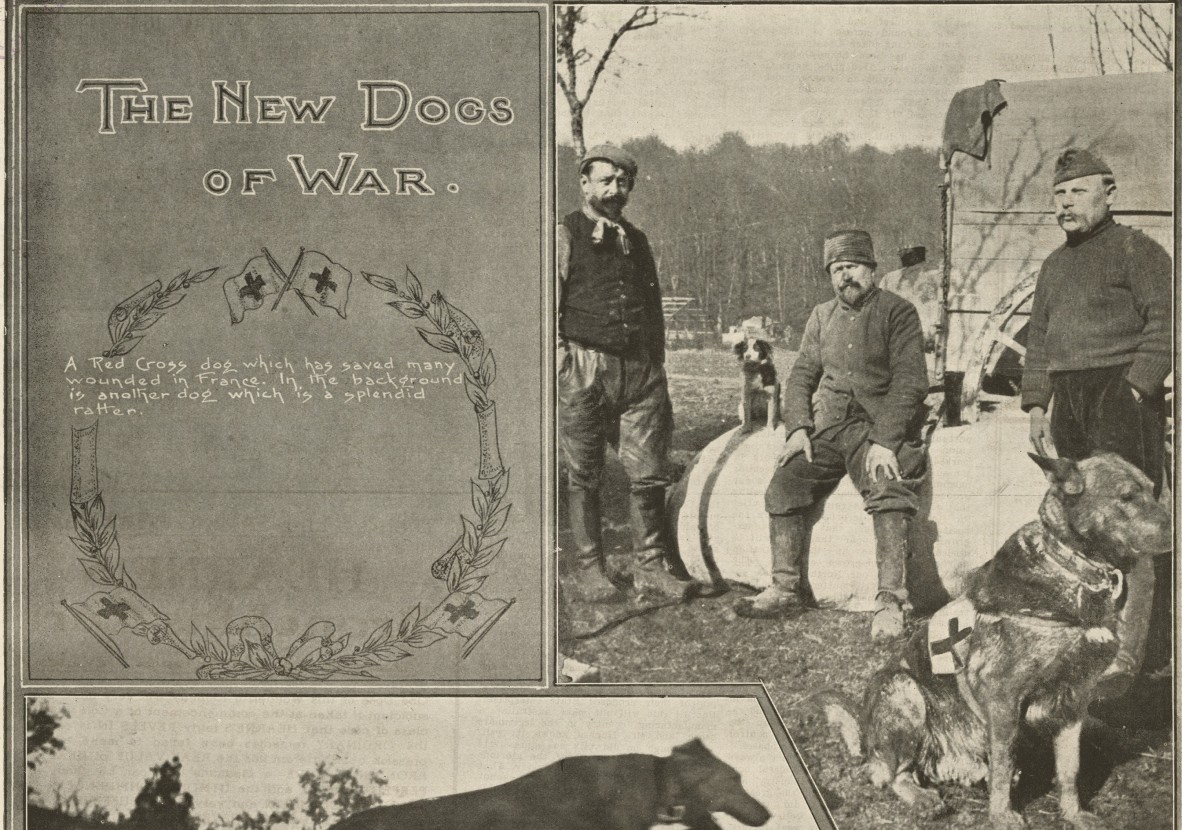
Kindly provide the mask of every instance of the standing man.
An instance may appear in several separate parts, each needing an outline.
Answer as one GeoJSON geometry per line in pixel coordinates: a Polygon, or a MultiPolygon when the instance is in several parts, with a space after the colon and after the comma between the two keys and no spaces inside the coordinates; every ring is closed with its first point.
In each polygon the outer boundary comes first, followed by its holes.
{"type": "MultiPolygon", "coordinates": [[[[1102,159],[1086,150],[1067,149],[1057,158],[1053,180],[1054,210],[1067,240],[1045,260],[1038,277],[1028,329],[1026,363],[1023,379],[1022,408],[1030,413],[1030,439],[1041,455],[1054,450],[1062,457],[1080,459],[1097,452],[1114,451],[1144,472],[1160,494],[1165,458],[1163,384],[1171,368],[1171,259],[1164,249],[1141,232],[1113,222],[1110,211],[1116,189],[1115,175],[1102,159]],[[1053,399],[1051,418],[1045,412],[1053,399]]],[[[1139,671],[1144,657],[1155,584],[1152,559],[1143,559],[1126,574],[1126,597],[1118,622],[1119,653],[1101,681],[1102,697],[1121,695],[1139,671]]]]}
{"type": "Polygon", "coordinates": [[[566,587],[568,598],[592,602],[620,601],[629,581],[638,592],[655,599],[684,597],[687,585],[673,577],[666,568],[668,545],[665,517],[665,495],[673,417],[664,368],[664,328],[661,296],[654,259],[646,236],[621,216],[636,180],[637,162],[631,155],[616,146],[602,145],[591,148],[579,166],[583,207],[565,216],[557,226],[558,378],[560,444],[569,472],[568,506],[576,547],[576,568],[566,587]],[[600,503],[605,445],[615,446],[630,480],[631,516],[636,562],[632,578],[608,571],[602,545],[600,503]]]}
{"type": "Polygon", "coordinates": [[[921,435],[928,387],[920,319],[912,302],[879,288],[871,236],[864,231],[850,230],[833,233],[824,240],[824,260],[836,297],[814,308],[804,330],[800,351],[785,385],[784,418],[788,436],[764,498],[770,525],[773,570],[772,584],[758,595],[740,601],[734,610],[743,617],[774,618],[794,615],[816,604],[806,577],[813,511],[832,493],[844,475],[849,475],[861,494],[874,523],[878,580],[876,606],[871,628],[872,639],[881,642],[901,636],[909,603],[905,580],[909,523],[918,506],[917,490],[928,463],[921,435]]]}

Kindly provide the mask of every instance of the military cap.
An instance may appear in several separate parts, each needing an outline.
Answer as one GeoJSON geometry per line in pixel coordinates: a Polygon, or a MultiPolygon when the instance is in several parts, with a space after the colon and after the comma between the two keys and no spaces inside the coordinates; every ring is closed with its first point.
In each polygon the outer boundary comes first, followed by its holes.
{"type": "Polygon", "coordinates": [[[1054,172],[1053,185],[1057,185],[1063,182],[1091,175],[1113,175],[1111,168],[1097,155],[1084,149],[1070,148],[1063,151],[1056,160],[1054,172]]]}

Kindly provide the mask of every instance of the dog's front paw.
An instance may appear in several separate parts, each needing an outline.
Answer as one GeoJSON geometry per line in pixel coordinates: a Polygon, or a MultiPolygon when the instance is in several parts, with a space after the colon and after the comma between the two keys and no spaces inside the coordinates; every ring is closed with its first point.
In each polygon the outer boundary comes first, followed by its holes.
{"type": "Polygon", "coordinates": [[[1021,814],[1011,810],[999,813],[990,813],[987,824],[990,830],[1024,830],[1027,826],[1025,821],[1021,814]]]}
{"type": "Polygon", "coordinates": [[[1075,830],[1108,830],[1108,824],[1093,813],[1081,810],[1070,816],[1065,815],[1064,818],[1071,827],[1075,830]]]}
{"type": "Polygon", "coordinates": [[[927,789],[918,789],[912,804],[912,809],[922,821],[931,821],[949,815],[952,811],[935,790],[927,789]]]}

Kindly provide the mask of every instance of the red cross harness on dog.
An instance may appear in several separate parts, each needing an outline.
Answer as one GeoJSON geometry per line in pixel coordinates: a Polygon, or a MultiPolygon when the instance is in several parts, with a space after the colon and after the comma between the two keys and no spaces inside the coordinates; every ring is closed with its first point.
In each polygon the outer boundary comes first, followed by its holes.
{"type": "Polygon", "coordinates": [[[955,650],[956,644],[968,638],[973,630],[971,624],[962,629],[959,626],[959,618],[954,616],[948,619],[948,638],[931,642],[931,654],[935,656],[947,653],[951,655],[954,668],[957,672],[964,667],[964,663],[955,650]]]}
{"type": "Polygon", "coordinates": [[[932,673],[939,675],[957,674],[965,668],[971,646],[970,638],[976,623],[976,610],[968,599],[963,596],[952,601],[937,611],[928,622],[927,645],[932,673]]]}

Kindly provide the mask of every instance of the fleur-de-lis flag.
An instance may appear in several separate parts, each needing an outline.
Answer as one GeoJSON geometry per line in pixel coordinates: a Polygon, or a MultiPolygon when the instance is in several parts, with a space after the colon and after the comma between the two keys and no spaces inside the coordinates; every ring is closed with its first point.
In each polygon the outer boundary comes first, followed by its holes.
{"type": "Polygon", "coordinates": [[[244,319],[246,311],[256,310],[262,307],[266,296],[278,294],[284,283],[284,279],[273,266],[269,257],[262,255],[250,259],[238,275],[228,278],[223,285],[233,324],[237,324],[244,319]]]}
{"type": "Polygon", "coordinates": [[[325,307],[334,309],[341,318],[345,318],[348,294],[352,279],[351,272],[318,251],[305,251],[299,262],[298,272],[293,275],[291,286],[303,297],[316,302],[325,307]]]}

